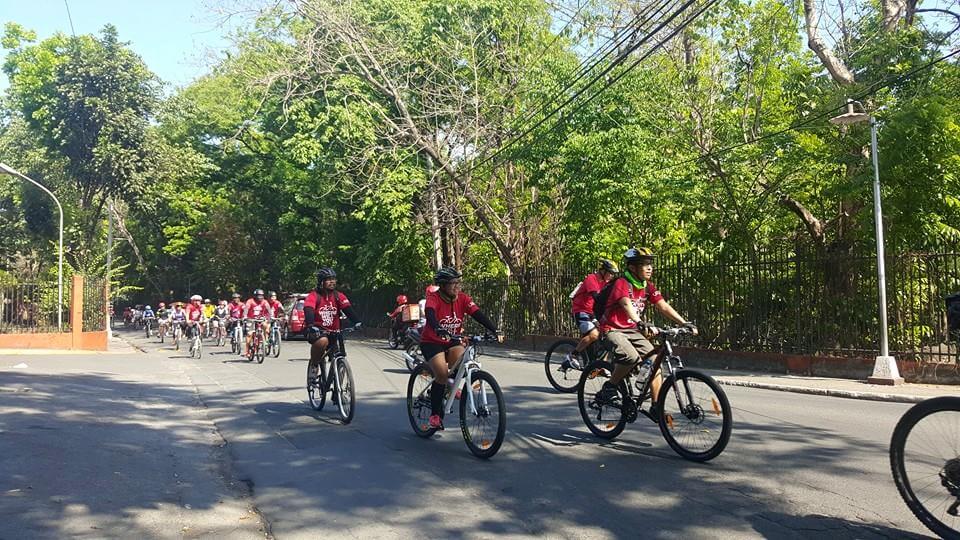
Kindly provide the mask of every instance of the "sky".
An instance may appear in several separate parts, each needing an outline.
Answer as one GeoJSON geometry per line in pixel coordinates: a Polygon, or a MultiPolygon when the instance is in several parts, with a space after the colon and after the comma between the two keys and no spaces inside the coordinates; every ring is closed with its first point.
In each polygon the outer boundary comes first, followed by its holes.
{"type": "MultiPolygon", "coordinates": [[[[168,92],[178,86],[184,86],[207,71],[214,58],[230,46],[227,36],[230,28],[240,23],[237,18],[225,20],[215,12],[216,0],[65,0],[0,0],[0,24],[15,22],[37,32],[39,41],[59,31],[69,35],[71,31],[67,8],[68,3],[76,34],[98,34],[105,24],[111,23],[117,27],[120,39],[130,43],[130,47],[142,57],[148,67],[169,85],[168,92]]],[[[4,73],[0,72],[0,92],[10,85],[4,73]]]]}

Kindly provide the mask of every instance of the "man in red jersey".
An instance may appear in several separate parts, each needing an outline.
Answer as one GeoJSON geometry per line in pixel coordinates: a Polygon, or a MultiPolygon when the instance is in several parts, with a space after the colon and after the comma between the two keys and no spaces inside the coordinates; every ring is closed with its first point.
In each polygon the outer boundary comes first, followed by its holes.
{"type": "MultiPolygon", "coordinates": [[[[676,323],[687,326],[696,334],[696,327],[688,322],[667,303],[652,281],[654,254],[649,248],[630,248],[624,255],[627,270],[614,284],[607,299],[600,327],[611,345],[615,365],[614,372],[596,397],[598,402],[610,402],[618,395],[617,386],[631,371],[633,367],[654,351],[654,347],[646,337],[636,326],[644,321],[641,317],[647,304],[652,304],[663,315],[676,323]]],[[[651,386],[653,402],[656,403],[660,386],[660,377],[655,375],[651,386]]]]}
{"type": "Polygon", "coordinates": [[[319,375],[325,367],[325,357],[329,346],[337,347],[337,342],[330,339],[330,334],[340,331],[340,313],[345,314],[357,329],[361,326],[360,320],[353,309],[349,300],[342,292],[336,290],[337,280],[336,272],[331,268],[321,268],[317,274],[317,287],[308,294],[303,307],[307,341],[311,344],[310,359],[308,366],[308,385],[315,382],[319,375]]]}
{"type": "Polygon", "coordinates": [[[434,429],[443,429],[443,401],[446,390],[450,367],[458,362],[466,350],[458,336],[462,335],[464,318],[469,315],[502,341],[502,337],[493,322],[481,312],[470,296],[461,291],[461,274],[453,268],[441,268],[435,275],[434,281],[439,287],[437,293],[427,293],[425,308],[427,323],[424,327],[421,336],[420,348],[424,358],[430,366],[434,376],[434,381],[430,390],[431,406],[430,427],[434,429]]]}
{"type": "Polygon", "coordinates": [[[584,278],[577,287],[572,294],[571,311],[581,337],[573,353],[566,358],[561,366],[563,370],[571,368],[576,369],[582,369],[581,353],[601,336],[597,326],[597,322],[594,318],[594,305],[597,294],[602,290],[603,286],[619,273],[619,269],[615,263],[607,259],[600,259],[598,269],[584,278]]]}
{"type": "Polygon", "coordinates": [[[194,294],[190,299],[190,303],[187,307],[186,312],[186,334],[189,340],[194,337],[194,332],[200,331],[200,327],[206,320],[203,310],[202,302],[203,298],[199,295],[194,294]]]}
{"type": "Polygon", "coordinates": [[[271,320],[271,310],[270,305],[265,299],[264,291],[261,289],[256,289],[253,294],[252,298],[248,299],[244,306],[244,311],[243,315],[246,322],[246,329],[246,349],[245,356],[249,356],[251,343],[253,338],[253,333],[256,325],[261,324],[255,320],[260,319],[271,320]]]}

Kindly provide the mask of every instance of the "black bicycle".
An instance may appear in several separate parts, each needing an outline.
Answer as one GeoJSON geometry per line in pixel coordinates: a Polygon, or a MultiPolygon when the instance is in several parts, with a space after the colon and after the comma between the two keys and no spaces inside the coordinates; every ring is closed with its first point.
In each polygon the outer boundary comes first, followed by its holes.
{"type": "Polygon", "coordinates": [[[614,365],[606,360],[597,360],[583,371],[578,387],[578,403],[582,418],[593,434],[604,439],[613,439],[623,431],[627,423],[633,423],[641,413],[658,425],[663,436],[671,448],[685,459],[702,462],[716,458],[727,446],[732,430],[732,411],[726,395],[717,382],[707,374],[683,367],[681,359],[674,354],[671,341],[693,332],[686,327],[652,328],[661,342],[649,364],[649,358],[634,368],[633,372],[618,385],[618,396],[609,400],[600,400],[597,395],[606,381],[612,376],[614,365]],[[659,376],[659,395],[653,396],[654,381],[659,376]],[[648,399],[656,403],[652,408],[644,409],[643,405],[648,399]]]}
{"type": "MultiPolygon", "coordinates": [[[[327,335],[331,343],[327,350],[326,372],[320,368],[316,377],[309,379],[307,386],[309,402],[312,408],[317,411],[321,411],[324,407],[326,401],[327,393],[331,391],[331,401],[336,404],[340,418],[343,424],[349,424],[354,417],[356,396],[352,371],[347,360],[343,334],[352,331],[349,327],[336,332],[328,332],[327,335]]],[[[308,365],[308,379],[311,375],[309,364],[308,365]]]]}
{"type": "Polygon", "coordinates": [[[547,378],[551,385],[558,391],[564,393],[571,393],[576,392],[584,368],[596,361],[604,359],[607,351],[601,340],[596,341],[591,344],[578,356],[574,352],[579,340],[567,338],[553,343],[546,353],[544,361],[544,367],[547,378]]]}
{"type": "Polygon", "coordinates": [[[892,474],[899,493],[915,516],[930,530],[945,539],[960,539],[960,452],[960,397],[938,397],[921,402],[912,407],[902,416],[893,433],[889,450],[892,474]]]}

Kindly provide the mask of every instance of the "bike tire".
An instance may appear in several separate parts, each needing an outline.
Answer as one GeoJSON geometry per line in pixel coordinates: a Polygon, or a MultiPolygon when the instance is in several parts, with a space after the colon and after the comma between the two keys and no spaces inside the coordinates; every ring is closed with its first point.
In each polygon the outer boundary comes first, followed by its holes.
{"type": "Polygon", "coordinates": [[[546,353],[544,359],[544,368],[547,379],[553,388],[562,393],[575,393],[577,389],[582,371],[570,368],[564,371],[561,367],[567,353],[574,350],[578,341],[571,339],[564,339],[553,343],[546,353]]]}
{"type": "Polygon", "coordinates": [[[279,358],[281,347],[281,340],[279,332],[276,332],[276,338],[273,342],[272,356],[275,358],[279,358]]]}
{"type": "Polygon", "coordinates": [[[406,356],[404,356],[404,361],[407,368],[410,373],[413,373],[417,366],[423,364],[424,362],[420,356],[421,353],[418,351],[416,346],[412,346],[406,350],[406,356]]]}
{"type": "Polygon", "coordinates": [[[932,513],[914,491],[905,462],[907,443],[911,432],[921,420],[936,413],[947,412],[960,412],[960,398],[951,396],[934,398],[919,403],[910,408],[899,420],[894,430],[891,440],[889,453],[892,473],[894,481],[901,496],[913,514],[931,531],[945,539],[950,540],[960,539],[960,533],[956,526],[958,522],[951,526],[945,523],[932,513]]]}
{"type": "Polygon", "coordinates": [[[483,459],[488,459],[494,456],[499,450],[505,438],[506,422],[506,409],[502,391],[497,381],[490,373],[481,370],[473,373],[469,386],[465,383],[464,390],[474,393],[474,398],[479,414],[475,415],[468,410],[469,400],[468,395],[462,395],[459,401],[459,415],[461,431],[465,442],[469,450],[477,457],[483,459]],[[497,425],[492,434],[493,439],[485,429],[476,434],[471,432],[470,426],[470,420],[478,418],[491,418],[496,416],[497,425]],[[485,385],[494,396],[494,401],[491,403],[487,395],[487,406],[484,406],[480,397],[485,385]],[[491,404],[495,404],[497,410],[491,413],[488,409],[491,404]]]}
{"type": "Polygon", "coordinates": [[[577,387],[578,405],[582,419],[593,435],[603,439],[612,440],[621,434],[627,423],[628,417],[622,408],[622,404],[630,398],[625,383],[622,380],[618,388],[620,396],[620,406],[610,405],[598,406],[595,402],[595,395],[613,372],[614,367],[612,363],[605,361],[596,361],[583,371],[577,387]]]}
{"type": "Polygon", "coordinates": [[[656,406],[660,412],[658,423],[661,433],[671,448],[684,459],[697,462],[704,462],[714,459],[725,449],[731,436],[733,419],[729,400],[720,385],[710,376],[698,371],[682,368],[666,379],[661,386],[656,406]],[[714,433],[719,429],[718,436],[713,444],[702,450],[692,450],[677,437],[688,430],[684,428],[677,429],[676,423],[683,422],[684,417],[689,422],[691,433],[694,429],[697,434],[714,433]],[[706,396],[710,400],[694,398],[698,403],[688,403],[685,411],[680,410],[675,391],[682,388],[685,392],[684,399],[689,399],[693,392],[692,380],[701,382],[712,392],[713,396],[706,396]],[[673,395],[671,406],[677,401],[676,412],[666,405],[673,395]],[[719,427],[714,420],[705,426],[707,419],[715,420],[715,417],[720,417],[719,427]],[[703,405],[707,405],[709,410],[705,409],[703,405]]]}
{"type": "Polygon", "coordinates": [[[437,429],[429,427],[430,407],[430,400],[425,391],[431,386],[434,378],[428,364],[420,364],[411,374],[408,382],[407,393],[407,406],[408,418],[415,434],[423,438],[428,438],[435,434],[437,429]]]}
{"type": "Polygon", "coordinates": [[[339,379],[339,388],[333,388],[337,395],[336,403],[342,424],[349,424],[354,417],[355,412],[356,398],[354,379],[350,366],[345,357],[339,357],[335,360],[335,364],[336,373],[339,379]]]}
{"type": "Polygon", "coordinates": [[[263,364],[265,357],[265,353],[264,344],[262,341],[258,342],[255,341],[255,345],[254,354],[256,360],[258,364],[263,364]]]}
{"type": "MultiPolygon", "coordinates": [[[[320,371],[317,383],[308,382],[307,386],[308,396],[308,401],[312,409],[316,411],[321,411],[324,407],[326,399],[326,393],[323,389],[324,385],[323,375],[320,371]]],[[[307,376],[310,377],[310,367],[308,362],[307,369],[307,376]]]]}
{"type": "Polygon", "coordinates": [[[391,337],[388,338],[388,344],[391,349],[396,349],[400,346],[399,340],[391,336],[391,337]]]}

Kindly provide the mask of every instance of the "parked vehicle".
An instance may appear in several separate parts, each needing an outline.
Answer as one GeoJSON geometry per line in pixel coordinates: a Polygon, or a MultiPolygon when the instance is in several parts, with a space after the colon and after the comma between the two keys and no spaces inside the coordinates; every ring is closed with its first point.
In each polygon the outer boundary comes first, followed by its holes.
{"type": "Polygon", "coordinates": [[[286,322],[282,328],[282,339],[287,340],[296,335],[302,335],[305,329],[303,308],[304,304],[304,300],[307,296],[307,293],[291,294],[283,303],[284,315],[286,322]]]}

